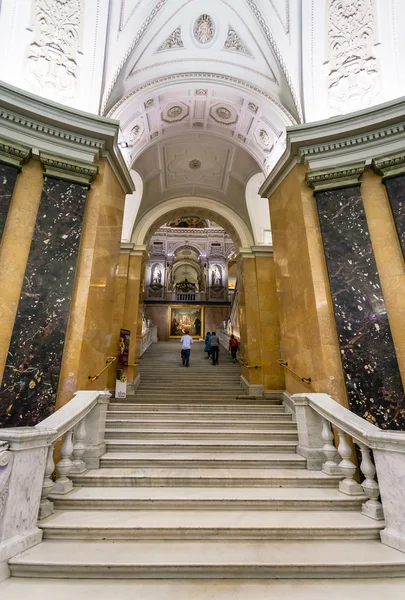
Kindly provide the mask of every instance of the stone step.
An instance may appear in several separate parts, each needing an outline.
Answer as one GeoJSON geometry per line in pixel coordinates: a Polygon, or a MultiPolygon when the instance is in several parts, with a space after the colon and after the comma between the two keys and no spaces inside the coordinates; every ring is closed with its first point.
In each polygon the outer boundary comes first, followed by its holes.
{"type": "Polygon", "coordinates": [[[296,430],[296,423],[283,419],[275,419],[271,421],[257,423],[253,421],[244,421],[226,422],[220,421],[214,422],[206,421],[205,423],[201,420],[173,421],[154,419],[149,421],[134,419],[116,419],[106,418],[106,428],[117,428],[146,429],[150,428],[171,429],[179,429],[183,428],[189,431],[202,428],[206,424],[208,429],[215,430],[236,430],[240,429],[249,430],[253,432],[263,430],[270,429],[296,430]]]}
{"type": "MultiPolygon", "coordinates": [[[[128,396],[125,400],[126,402],[144,404],[161,404],[202,405],[207,406],[226,405],[234,407],[238,407],[247,403],[254,403],[254,406],[265,407],[273,405],[279,405],[283,403],[278,399],[271,399],[259,398],[252,396],[241,395],[235,397],[231,396],[227,397],[222,396],[215,398],[210,393],[210,397],[205,397],[198,402],[192,398],[188,399],[173,392],[156,397],[156,394],[139,394],[128,396]]],[[[124,399],[111,397],[110,404],[115,403],[122,403],[124,399]]]]}
{"type": "Polygon", "coordinates": [[[136,423],[138,420],[145,421],[160,421],[163,419],[167,422],[189,421],[207,423],[216,422],[224,422],[230,423],[250,421],[257,423],[260,418],[261,423],[272,422],[274,419],[291,422],[292,418],[291,414],[286,412],[281,408],[271,413],[262,413],[262,414],[242,412],[232,413],[218,412],[220,413],[211,413],[195,411],[182,412],[158,411],[139,411],[125,410],[117,411],[111,407],[108,412],[107,416],[108,420],[132,420],[136,423]]]}
{"type": "Polygon", "coordinates": [[[157,467],[131,468],[127,465],[119,468],[104,468],[89,470],[80,475],[68,474],[76,486],[105,487],[201,487],[230,487],[275,488],[337,488],[338,482],[344,478],[340,476],[329,476],[319,471],[309,471],[303,468],[289,468],[281,467],[272,469],[264,468],[242,468],[231,466],[224,468],[214,467],[208,468],[197,467],[183,468],[172,466],[168,468],[157,467]]]}
{"type": "Polygon", "coordinates": [[[185,413],[218,414],[254,414],[259,415],[271,413],[285,412],[285,409],[279,405],[272,405],[267,407],[248,404],[234,406],[230,404],[218,405],[188,404],[165,403],[149,404],[134,403],[126,402],[121,399],[113,404],[109,407],[109,411],[130,411],[140,413],[144,412],[153,413],[158,412],[165,413],[185,413]]]}
{"type": "Polygon", "coordinates": [[[190,440],[205,440],[210,441],[227,440],[247,442],[252,441],[268,441],[273,440],[298,441],[298,434],[296,428],[291,430],[281,429],[269,429],[258,432],[243,429],[233,430],[227,430],[204,428],[197,429],[190,431],[180,428],[161,429],[157,428],[144,429],[140,428],[129,428],[127,429],[110,427],[106,429],[105,436],[106,440],[112,439],[149,440],[162,440],[180,439],[186,442],[190,440]]]}
{"type": "Polygon", "coordinates": [[[75,510],[77,511],[57,511],[49,517],[40,522],[40,526],[43,531],[43,539],[110,540],[213,540],[298,540],[379,539],[379,533],[384,526],[384,522],[376,521],[356,512],[315,512],[250,510],[246,511],[163,510],[121,511],[75,510]]]}
{"type": "Polygon", "coordinates": [[[77,578],[92,579],[102,577],[110,579],[135,578],[155,579],[162,578],[178,579],[191,578],[228,578],[237,579],[294,578],[299,577],[307,579],[337,577],[376,578],[405,576],[405,554],[383,545],[378,541],[371,540],[295,541],[271,541],[253,540],[247,543],[240,541],[202,540],[194,541],[82,541],[79,545],[76,540],[67,541],[48,540],[10,559],[9,565],[12,576],[26,577],[77,578]]]}
{"type": "MultiPolygon", "coordinates": [[[[391,600],[403,600],[405,579],[399,576],[389,578],[373,579],[373,573],[366,579],[337,579],[335,573],[332,579],[260,579],[243,580],[205,579],[203,582],[199,579],[180,580],[159,578],[138,580],[120,579],[44,579],[32,577],[28,579],[12,577],[0,584],[0,597],[4,600],[21,600],[26,597],[39,600],[45,596],[59,600],[105,600],[116,598],[122,600],[188,600],[192,599],[205,600],[325,600],[365,600],[380,600],[386,596],[391,600]]],[[[349,577],[355,577],[352,572],[349,577]]]]}
{"type": "Polygon", "coordinates": [[[206,452],[202,453],[189,451],[184,453],[178,452],[170,454],[164,453],[145,452],[106,452],[100,459],[100,468],[127,467],[147,467],[186,468],[209,467],[260,468],[272,469],[277,468],[306,468],[306,459],[296,454],[288,453],[269,454],[241,453],[223,452],[219,454],[206,452]]]}
{"type": "Polygon", "coordinates": [[[205,440],[196,441],[174,440],[164,442],[153,440],[121,440],[114,439],[110,440],[106,440],[106,444],[108,452],[153,452],[165,454],[166,453],[181,452],[218,453],[227,452],[241,453],[251,452],[276,453],[283,452],[294,453],[299,440],[286,441],[284,440],[264,442],[249,441],[236,443],[230,440],[219,440],[215,443],[205,440]]]}
{"type": "Polygon", "coordinates": [[[216,488],[144,487],[75,487],[72,491],[64,495],[49,495],[57,510],[163,510],[236,510],[321,511],[360,511],[362,505],[366,500],[366,496],[350,496],[340,493],[337,489],[319,488],[232,488],[220,487],[216,488]]]}

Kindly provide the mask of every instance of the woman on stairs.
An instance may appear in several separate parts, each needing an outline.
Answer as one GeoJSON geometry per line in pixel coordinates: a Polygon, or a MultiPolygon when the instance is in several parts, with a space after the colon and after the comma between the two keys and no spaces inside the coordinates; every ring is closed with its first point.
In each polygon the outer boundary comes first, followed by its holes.
{"type": "Polygon", "coordinates": [[[207,355],[208,359],[209,359],[211,355],[211,347],[210,343],[211,333],[209,332],[208,331],[205,337],[205,343],[204,352],[207,352],[208,356],[207,355]]]}

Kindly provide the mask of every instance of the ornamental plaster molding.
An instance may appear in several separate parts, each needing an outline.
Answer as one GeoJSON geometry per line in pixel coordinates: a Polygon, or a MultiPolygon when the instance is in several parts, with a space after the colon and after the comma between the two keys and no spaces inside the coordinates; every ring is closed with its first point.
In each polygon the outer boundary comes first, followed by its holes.
{"type": "Polygon", "coordinates": [[[62,157],[65,162],[91,164],[103,156],[108,160],[125,192],[133,193],[134,185],[118,145],[119,123],[106,118],[72,109],[34,95],[4,83],[0,83],[0,139],[13,140],[12,145],[32,149],[32,155],[38,157],[40,153],[62,157]]]}
{"type": "Polygon", "coordinates": [[[285,77],[291,93],[298,115],[300,123],[304,121],[303,116],[302,106],[298,95],[296,91],[281,52],[265,19],[254,1],[255,0],[246,0],[246,1],[260,25],[278,61],[280,67],[285,77]]]}
{"type": "Polygon", "coordinates": [[[31,155],[32,151],[30,147],[25,146],[18,144],[13,141],[8,140],[4,138],[0,138],[0,161],[17,167],[21,167],[21,165],[28,161],[31,155]]]}
{"type": "Polygon", "coordinates": [[[403,151],[399,153],[379,158],[373,159],[372,166],[375,172],[382,175],[383,179],[394,176],[401,175],[405,174],[405,155],[403,151]]]}
{"type": "Polygon", "coordinates": [[[78,57],[80,47],[82,28],[82,14],[84,3],[80,0],[34,0],[31,27],[33,34],[33,38],[27,49],[26,60],[26,72],[25,79],[33,91],[47,97],[51,91],[52,97],[62,102],[71,102],[75,97],[78,75],[79,62],[78,57]]]}
{"type": "Polygon", "coordinates": [[[309,171],[306,176],[306,180],[309,186],[316,191],[319,191],[360,185],[360,178],[363,173],[365,166],[365,161],[364,161],[334,169],[324,169],[313,171],[309,171]]]}
{"type": "Polygon", "coordinates": [[[378,86],[378,67],[374,49],[376,41],[374,32],[376,27],[373,6],[373,0],[329,0],[328,15],[328,38],[329,60],[328,91],[330,108],[333,114],[340,114],[357,110],[374,104],[379,91],[378,86]]]}
{"type": "Polygon", "coordinates": [[[181,30],[181,26],[178,26],[165,40],[160,46],[157,51],[158,52],[180,48],[184,48],[184,43],[182,37],[181,30]]]}
{"type": "Polygon", "coordinates": [[[95,179],[98,173],[98,166],[96,165],[80,162],[66,160],[65,158],[41,152],[39,152],[40,160],[44,168],[45,175],[48,176],[88,185],[95,179]]]}
{"type": "Polygon", "coordinates": [[[167,83],[182,83],[189,80],[193,81],[194,83],[221,82],[240,88],[244,88],[260,96],[264,97],[277,107],[284,115],[288,120],[287,125],[293,125],[298,122],[289,111],[273,96],[264,90],[242,79],[217,73],[196,72],[184,73],[173,74],[150,80],[139,86],[121,98],[108,112],[107,117],[114,117],[119,108],[132,97],[151,88],[158,88],[167,83]]]}
{"type": "Polygon", "coordinates": [[[248,56],[252,56],[252,54],[245,43],[243,41],[240,36],[230,24],[228,28],[227,38],[224,44],[224,49],[230,51],[240,53],[248,56]]]}

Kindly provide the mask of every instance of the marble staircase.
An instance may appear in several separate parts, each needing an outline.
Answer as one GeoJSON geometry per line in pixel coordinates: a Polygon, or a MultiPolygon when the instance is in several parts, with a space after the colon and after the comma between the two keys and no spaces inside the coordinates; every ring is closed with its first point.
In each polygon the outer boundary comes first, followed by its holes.
{"type": "MultiPolygon", "coordinates": [[[[74,489],[67,494],[50,496],[56,509],[54,514],[40,522],[44,542],[9,560],[12,577],[7,583],[10,595],[3,598],[12,600],[14,590],[23,590],[25,578],[30,578],[34,587],[58,585],[52,579],[70,579],[79,587],[79,579],[125,579],[135,592],[142,589],[139,598],[169,598],[174,585],[186,586],[185,579],[204,579],[201,589],[211,589],[204,598],[228,598],[229,587],[219,592],[214,581],[228,579],[236,597],[246,583],[234,583],[240,579],[268,579],[248,596],[259,600],[278,588],[283,598],[309,598],[327,579],[368,578],[367,587],[376,578],[395,578],[405,586],[405,554],[383,545],[378,536],[385,523],[368,518],[360,513],[365,496],[347,496],[337,489],[342,477],[306,470],[306,460],[295,452],[298,439],[296,425],[279,398],[266,399],[246,396],[239,385],[240,369],[223,349],[220,355],[220,364],[214,368],[205,357],[202,344],[194,344],[189,369],[182,367],[178,342],[157,343],[149,348],[141,365],[141,383],[135,395],[125,400],[111,399],[108,412],[105,438],[108,452],[101,458],[100,468],[73,475],[74,489]],[[307,582],[308,595],[298,596],[294,588],[283,588],[278,579],[321,579],[321,583],[307,582]],[[157,588],[156,580],[165,580],[166,586],[157,588]]],[[[98,597],[105,598],[112,585],[107,582],[98,597]]]]}

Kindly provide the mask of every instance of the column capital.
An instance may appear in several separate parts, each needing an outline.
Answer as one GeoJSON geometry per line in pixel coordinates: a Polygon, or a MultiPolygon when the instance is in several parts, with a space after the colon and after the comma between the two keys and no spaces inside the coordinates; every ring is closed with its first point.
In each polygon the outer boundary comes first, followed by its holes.
{"type": "Polygon", "coordinates": [[[235,257],[235,261],[238,262],[243,259],[255,258],[255,255],[251,248],[239,248],[239,251],[235,257]]]}
{"type": "Polygon", "coordinates": [[[130,254],[134,247],[134,244],[130,242],[121,242],[120,250],[120,254],[130,254]]]}
{"type": "Polygon", "coordinates": [[[372,167],[375,172],[383,177],[383,179],[394,176],[398,175],[405,174],[405,152],[401,152],[374,159],[373,159],[372,163],[372,167]]]}
{"type": "Polygon", "coordinates": [[[27,146],[21,145],[0,136],[0,161],[13,166],[20,167],[24,163],[28,161],[31,156],[32,152],[31,148],[27,146]]]}
{"type": "Polygon", "coordinates": [[[360,179],[365,167],[365,161],[342,165],[338,167],[308,171],[306,178],[307,184],[316,191],[327,190],[360,185],[360,179]]]}
{"type": "Polygon", "coordinates": [[[138,256],[142,257],[143,261],[148,259],[148,254],[146,245],[138,245],[132,244],[132,248],[130,251],[130,256],[138,256]]]}
{"type": "Polygon", "coordinates": [[[271,245],[261,245],[257,246],[252,246],[251,248],[256,258],[265,257],[273,257],[273,246],[271,245]]]}
{"type": "Polygon", "coordinates": [[[83,184],[89,186],[96,177],[98,173],[98,166],[91,163],[74,161],[56,155],[40,152],[40,160],[44,168],[45,175],[53,177],[83,184]]]}

